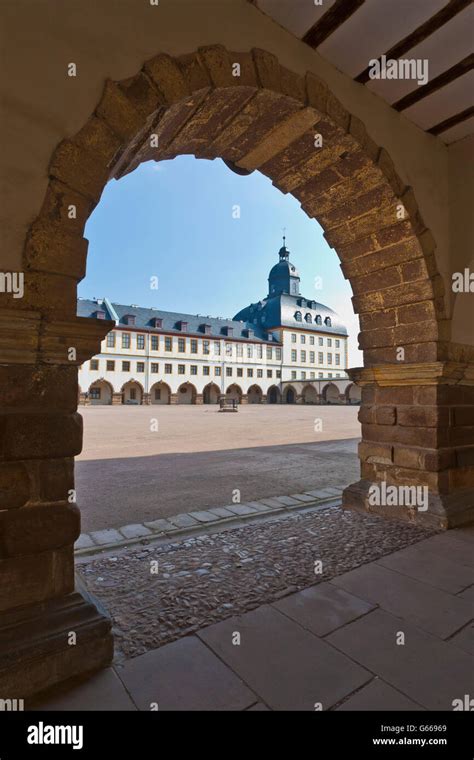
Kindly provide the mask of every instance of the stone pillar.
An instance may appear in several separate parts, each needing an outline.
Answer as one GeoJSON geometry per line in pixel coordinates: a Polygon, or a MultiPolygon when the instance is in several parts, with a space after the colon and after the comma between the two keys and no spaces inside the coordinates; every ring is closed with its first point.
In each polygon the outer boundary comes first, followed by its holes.
{"type": "Polygon", "coordinates": [[[302,404],[304,403],[304,399],[302,394],[297,394],[296,396],[295,403],[298,404],[302,404]]]}
{"type": "Polygon", "coordinates": [[[171,393],[169,403],[172,405],[174,405],[178,403],[178,394],[176,393],[171,393]]]}
{"type": "Polygon", "coordinates": [[[117,393],[114,392],[112,395],[112,405],[121,405],[123,397],[121,392],[117,393]]]}
{"type": "Polygon", "coordinates": [[[474,520],[474,365],[452,361],[415,365],[389,365],[348,371],[352,378],[362,385],[362,403],[358,414],[362,425],[362,440],[359,446],[359,457],[361,461],[361,480],[345,489],[343,496],[343,507],[421,522],[446,529],[474,520]],[[389,486],[418,488],[419,498],[427,497],[427,510],[423,502],[414,506],[407,505],[401,488],[386,490],[389,486]],[[390,504],[396,491],[397,504],[390,504]],[[384,503],[378,503],[380,493],[384,503]]]}
{"type": "Polygon", "coordinates": [[[32,363],[15,363],[15,326],[10,316],[11,346],[5,344],[0,369],[1,405],[0,448],[0,698],[25,698],[57,683],[106,665],[111,661],[113,650],[110,620],[99,613],[93,603],[74,590],[74,543],[80,533],[80,517],[74,490],[74,457],[82,449],[82,418],[77,412],[77,365],[98,352],[101,338],[112,327],[112,323],[71,318],[70,322],[44,322],[31,312],[23,312],[19,319],[24,329],[20,336],[31,342],[38,339],[38,353],[30,356],[25,347],[21,355],[32,363]],[[77,361],[69,362],[66,356],[70,346],[77,348],[77,361]],[[68,638],[71,632],[75,632],[76,644],[70,646],[68,638]]]}
{"type": "Polygon", "coordinates": [[[202,405],[203,403],[203,394],[198,393],[196,396],[195,403],[197,405],[202,405]]]}
{"type": "Polygon", "coordinates": [[[151,394],[149,393],[143,393],[143,397],[142,402],[144,405],[150,405],[151,403],[151,394]]]}
{"type": "Polygon", "coordinates": [[[262,394],[261,401],[261,403],[267,403],[267,394],[262,394]]]}
{"type": "Polygon", "coordinates": [[[240,404],[248,404],[248,395],[243,393],[240,399],[240,404]]]}

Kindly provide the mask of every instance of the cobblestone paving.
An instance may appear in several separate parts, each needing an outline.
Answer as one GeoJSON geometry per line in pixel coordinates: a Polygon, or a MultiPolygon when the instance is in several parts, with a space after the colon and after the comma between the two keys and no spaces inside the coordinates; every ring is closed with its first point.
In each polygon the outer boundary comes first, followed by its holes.
{"type": "Polygon", "coordinates": [[[433,531],[388,519],[345,511],[338,507],[328,507],[250,524],[230,530],[186,538],[179,542],[122,549],[107,557],[84,560],[78,571],[89,590],[100,599],[113,617],[117,660],[134,657],[229,616],[241,613],[352,569],[428,537],[433,531]],[[315,575],[315,563],[322,560],[322,573],[315,575]]]}

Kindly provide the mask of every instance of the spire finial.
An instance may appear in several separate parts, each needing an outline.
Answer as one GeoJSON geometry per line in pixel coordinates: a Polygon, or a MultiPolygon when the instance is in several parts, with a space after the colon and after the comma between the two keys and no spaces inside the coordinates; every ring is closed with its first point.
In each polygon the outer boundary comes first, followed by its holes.
{"type": "Polygon", "coordinates": [[[283,227],[283,247],[286,247],[286,227],[283,227]]]}

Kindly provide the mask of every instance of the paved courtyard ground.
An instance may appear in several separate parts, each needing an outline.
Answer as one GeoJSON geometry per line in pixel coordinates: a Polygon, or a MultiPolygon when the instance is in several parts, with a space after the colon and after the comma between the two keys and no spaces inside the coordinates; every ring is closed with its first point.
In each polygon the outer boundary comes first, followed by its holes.
{"type": "Polygon", "coordinates": [[[353,482],[360,476],[357,450],[360,428],[357,418],[358,407],[340,406],[249,405],[240,407],[237,414],[222,414],[213,406],[187,406],[87,407],[80,410],[84,420],[84,450],[76,460],[76,486],[82,517],[82,531],[88,531],[119,527],[131,523],[148,521],[195,510],[224,506],[231,501],[234,489],[240,489],[242,502],[315,488],[353,482]]]}

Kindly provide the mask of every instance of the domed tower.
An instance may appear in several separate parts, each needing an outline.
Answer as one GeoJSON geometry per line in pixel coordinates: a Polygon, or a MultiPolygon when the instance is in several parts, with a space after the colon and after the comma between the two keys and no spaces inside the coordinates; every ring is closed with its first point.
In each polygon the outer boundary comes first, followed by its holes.
{"type": "Polygon", "coordinates": [[[272,267],[268,278],[269,288],[268,297],[271,298],[280,295],[286,294],[296,296],[300,294],[300,278],[299,273],[294,265],[289,260],[290,253],[285,244],[286,239],[283,235],[283,245],[279,251],[279,262],[272,267]]]}

